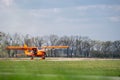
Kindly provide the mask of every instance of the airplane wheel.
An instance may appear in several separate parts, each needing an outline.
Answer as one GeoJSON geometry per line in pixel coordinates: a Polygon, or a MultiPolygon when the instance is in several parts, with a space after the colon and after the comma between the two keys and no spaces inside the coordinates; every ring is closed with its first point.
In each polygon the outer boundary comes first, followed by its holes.
{"type": "Polygon", "coordinates": [[[43,54],[42,59],[45,59],[45,55],[44,56],[43,54]]]}
{"type": "Polygon", "coordinates": [[[34,59],[32,55],[31,60],[33,60],[34,59]]]}

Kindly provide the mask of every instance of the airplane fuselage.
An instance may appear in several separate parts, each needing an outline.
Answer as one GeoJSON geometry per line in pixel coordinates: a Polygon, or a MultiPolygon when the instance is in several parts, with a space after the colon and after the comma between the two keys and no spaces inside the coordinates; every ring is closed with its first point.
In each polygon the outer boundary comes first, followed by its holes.
{"type": "Polygon", "coordinates": [[[41,50],[37,50],[37,52],[36,53],[32,51],[33,52],[29,52],[28,51],[27,56],[32,57],[31,59],[34,57],[42,57],[42,59],[45,59],[46,52],[41,50]]]}

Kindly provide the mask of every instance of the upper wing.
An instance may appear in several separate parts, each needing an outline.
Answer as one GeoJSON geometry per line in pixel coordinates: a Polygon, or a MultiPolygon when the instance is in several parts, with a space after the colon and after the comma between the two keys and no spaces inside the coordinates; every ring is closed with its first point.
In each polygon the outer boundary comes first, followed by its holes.
{"type": "Polygon", "coordinates": [[[52,49],[58,49],[63,48],[61,49],[65,48],[69,48],[69,46],[44,46],[40,48],[52,49]]]}
{"type": "Polygon", "coordinates": [[[11,50],[30,50],[37,49],[37,47],[30,47],[18,46],[7,46],[6,49],[11,50]]]}

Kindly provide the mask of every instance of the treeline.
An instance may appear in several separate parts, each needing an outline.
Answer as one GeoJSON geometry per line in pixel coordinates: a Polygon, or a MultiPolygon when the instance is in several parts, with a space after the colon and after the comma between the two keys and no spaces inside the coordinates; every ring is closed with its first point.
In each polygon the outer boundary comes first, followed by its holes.
{"type": "Polygon", "coordinates": [[[25,43],[29,46],[37,46],[39,48],[42,46],[48,46],[55,45],[53,46],[65,45],[69,46],[69,49],[56,49],[48,50],[47,52],[47,56],[56,57],[87,57],[105,58],[120,58],[120,40],[114,41],[104,41],[92,40],[88,37],[78,36],[59,36],[55,35],[43,36],[39,36],[35,37],[28,35],[30,34],[24,35],[23,35],[16,33],[14,35],[8,34],[1,32],[0,33],[0,57],[13,57],[17,55],[18,54],[23,54],[23,51],[18,51],[20,50],[14,51],[7,51],[5,48],[5,47],[10,45],[17,46],[23,46],[24,42],[25,43]]]}

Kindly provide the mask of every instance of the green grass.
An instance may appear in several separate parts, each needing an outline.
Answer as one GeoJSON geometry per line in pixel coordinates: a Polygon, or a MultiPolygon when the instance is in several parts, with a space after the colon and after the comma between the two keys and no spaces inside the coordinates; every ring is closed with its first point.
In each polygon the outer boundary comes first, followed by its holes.
{"type": "Polygon", "coordinates": [[[41,61],[37,60],[29,61],[18,61],[4,60],[0,60],[0,80],[74,80],[72,79],[77,80],[120,80],[120,60],[106,60],[88,61],[55,61],[41,61]]]}

